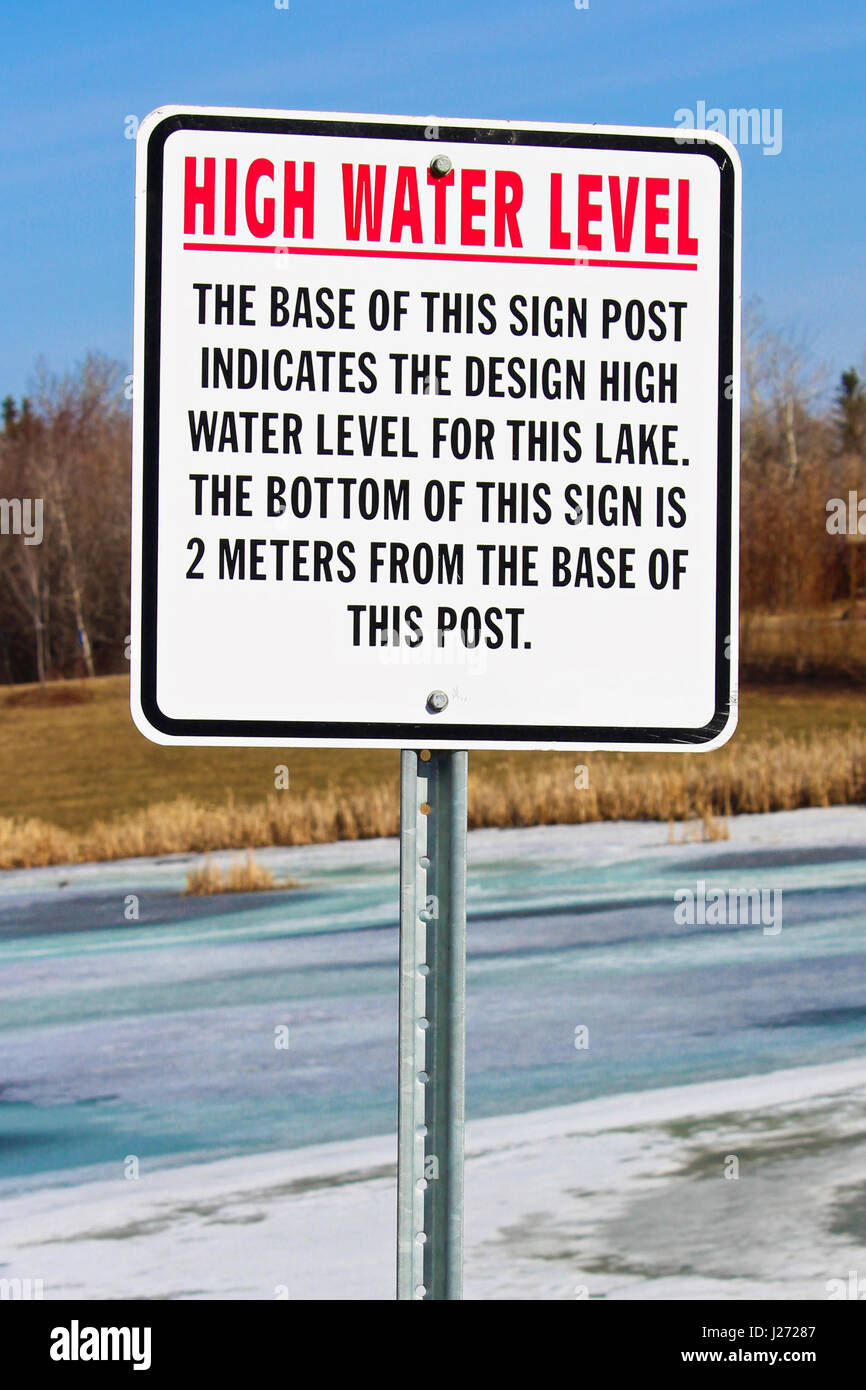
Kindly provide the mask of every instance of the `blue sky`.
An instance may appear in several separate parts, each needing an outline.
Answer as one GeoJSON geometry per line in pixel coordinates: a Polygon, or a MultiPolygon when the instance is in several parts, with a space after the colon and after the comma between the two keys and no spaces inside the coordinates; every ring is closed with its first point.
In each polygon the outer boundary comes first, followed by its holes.
{"type": "Polygon", "coordinates": [[[767,321],[804,339],[832,376],[866,354],[864,287],[866,200],[863,149],[866,132],[866,11],[849,0],[593,0],[582,10],[571,0],[437,0],[429,5],[381,0],[291,0],[287,10],[268,0],[152,0],[143,3],[2,0],[4,72],[0,96],[0,294],[0,394],[24,392],[38,355],[62,370],[94,348],[130,362],[132,316],[133,141],[124,138],[125,120],[164,104],[224,105],[672,126],[678,109],[756,107],[782,111],[782,149],[772,156],[757,146],[741,146],[744,171],[744,296],[760,297],[767,321]]]}

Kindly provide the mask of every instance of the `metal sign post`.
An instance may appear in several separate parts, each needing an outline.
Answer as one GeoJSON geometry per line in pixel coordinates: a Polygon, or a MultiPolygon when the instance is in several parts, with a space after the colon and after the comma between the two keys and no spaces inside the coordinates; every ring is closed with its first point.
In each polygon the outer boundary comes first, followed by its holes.
{"type": "Polygon", "coordinates": [[[400,935],[397,1296],[399,1300],[458,1300],[462,1297],[465,1076],[467,751],[403,751],[401,761],[400,935]]]}
{"type": "Polygon", "coordinates": [[[467,748],[679,752],[720,747],[736,728],[740,171],[736,148],[715,132],[529,123],[173,106],[151,112],[137,132],[131,712],[139,730],[162,745],[286,748],[394,748],[402,751],[398,1197],[398,1298],[460,1299],[462,1254],[467,756],[467,748]]]}

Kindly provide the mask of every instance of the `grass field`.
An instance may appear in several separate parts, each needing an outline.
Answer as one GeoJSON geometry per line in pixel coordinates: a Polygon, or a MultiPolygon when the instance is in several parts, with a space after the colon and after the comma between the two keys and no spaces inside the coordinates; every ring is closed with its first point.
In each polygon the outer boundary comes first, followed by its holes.
{"type": "Polygon", "coordinates": [[[68,698],[69,687],[88,697],[82,703],[39,705],[39,687],[0,688],[0,816],[29,815],[80,832],[95,821],[142,810],[153,804],[183,797],[208,804],[224,802],[231,793],[239,805],[260,801],[274,791],[276,765],[289,766],[290,795],[305,796],[318,791],[358,789],[399,775],[399,752],[358,750],[334,751],[318,750],[164,748],[149,743],[134,727],[129,713],[127,677],[113,676],[87,682],[61,683],[47,688],[68,698]]]}
{"type": "MultiPolygon", "coordinates": [[[[126,677],[109,677],[90,682],[0,690],[0,867],[287,843],[294,844],[395,833],[399,822],[397,751],[268,750],[163,748],[147,743],[130,722],[126,677]],[[275,768],[288,766],[289,789],[275,790],[275,768]]],[[[510,825],[642,818],[670,820],[866,800],[866,717],[862,687],[802,684],[747,687],[741,694],[740,726],[731,743],[717,753],[680,755],[475,752],[470,758],[470,825],[510,825]],[[588,773],[574,777],[577,764],[585,764],[588,773]]]]}

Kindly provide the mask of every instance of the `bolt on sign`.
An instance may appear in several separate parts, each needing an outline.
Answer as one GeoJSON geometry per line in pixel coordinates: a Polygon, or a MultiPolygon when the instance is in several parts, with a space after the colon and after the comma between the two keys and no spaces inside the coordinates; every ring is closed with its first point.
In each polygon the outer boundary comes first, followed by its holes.
{"type": "Polygon", "coordinates": [[[140,125],[137,162],[133,712],[140,729],[159,743],[700,750],[724,743],[736,724],[736,530],[739,306],[739,159],[731,143],[709,132],[697,144],[660,130],[166,107],[140,125]]]}

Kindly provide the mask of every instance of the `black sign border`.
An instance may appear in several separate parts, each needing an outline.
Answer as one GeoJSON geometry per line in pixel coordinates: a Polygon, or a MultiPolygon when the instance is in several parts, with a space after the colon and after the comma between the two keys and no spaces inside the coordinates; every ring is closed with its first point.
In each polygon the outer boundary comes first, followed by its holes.
{"type": "Polygon", "coordinates": [[[177,719],[165,715],[157,704],[158,512],[159,423],[163,181],[164,147],[170,135],[180,130],[204,130],[426,141],[426,125],[364,120],[217,114],[191,111],[170,113],[157,122],[147,137],[145,266],[140,650],[141,656],[140,708],[151,727],[168,738],[224,741],[235,738],[285,746],[293,737],[333,744],[381,746],[381,740],[398,740],[405,746],[423,746],[430,741],[460,748],[482,743],[517,744],[524,742],[579,745],[679,745],[685,752],[716,739],[729,725],[732,707],[733,663],[730,658],[733,455],[733,403],[728,383],[733,382],[736,184],[734,164],[725,148],[715,142],[652,134],[625,135],[603,130],[534,129],[513,125],[498,127],[438,125],[438,144],[491,144],[703,154],[718,164],[720,175],[718,446],[715,711],[712,719],[700,729],[646,727],[446,724],[433,717],[424,723],[177,719]]]}

